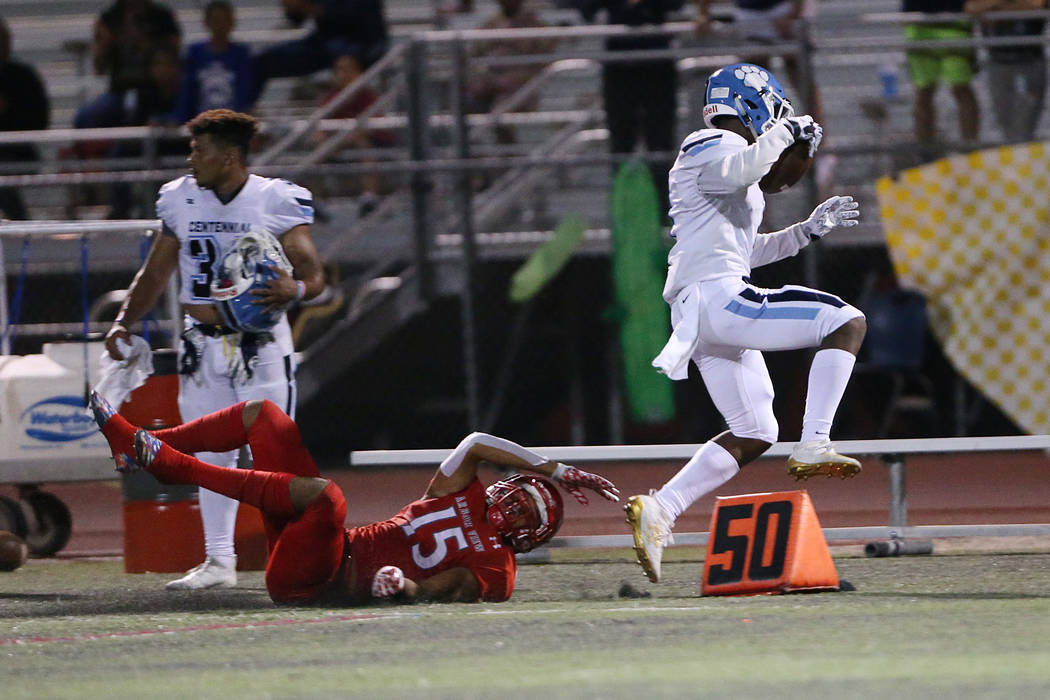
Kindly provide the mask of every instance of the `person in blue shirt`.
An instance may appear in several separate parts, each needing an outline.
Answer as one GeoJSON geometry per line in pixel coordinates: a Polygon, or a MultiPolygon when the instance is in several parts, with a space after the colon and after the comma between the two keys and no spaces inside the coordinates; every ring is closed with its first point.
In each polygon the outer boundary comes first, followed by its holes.
{"type": "Polygon", "coordinates": [[[247,112],[252,107],[252,91],[255,78],[250,48],[245,44],[230,40],[235,24],[234,8],[228,0],[212,0],[204,8],[203,22],[210,35],[208,39],[189,45],[183,60],[182,81],[174,113],[175,122],[183,123],[203,111],[224,108],[239,112],[247,112]]]}

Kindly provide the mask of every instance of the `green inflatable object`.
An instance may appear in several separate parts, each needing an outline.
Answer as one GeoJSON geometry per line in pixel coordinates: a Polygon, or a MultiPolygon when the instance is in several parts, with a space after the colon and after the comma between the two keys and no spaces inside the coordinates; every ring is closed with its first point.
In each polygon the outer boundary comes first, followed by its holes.
{"type": "Polygon", "coordinates": [[[509,289],[509,299],[514,302],[524,302],[532,297],[560,272],[583,240],[586,225],[584,220],[578,215],[567,215],[559,224],[550,239],[540,246],[524,264],[516,271],[512,277],[509,289]]]}
{"type": "Polygon", "coordinates": [[[626,389],[632,418],[637,422],[654,423],[670,420],[675,416],[672,383],[652,367],[651,362],[664,346],[670,334],[668,309],[662,298],[662,290],[666,273],[666,249],[662,241],[661,215],[657,193],[648,168],[642,162],[628,161],[621,166],[613,182],[611,208],[613,251],[612,256],[612,271],[620,324],[620,336],[626,389]]]}

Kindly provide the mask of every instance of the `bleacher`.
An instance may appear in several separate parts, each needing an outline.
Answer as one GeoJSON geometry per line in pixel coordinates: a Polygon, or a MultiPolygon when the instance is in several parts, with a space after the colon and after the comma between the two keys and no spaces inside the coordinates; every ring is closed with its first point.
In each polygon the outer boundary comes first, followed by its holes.
{"type": "MultiPolygon", "coordinates": [[[[858,22],[858,6],[849,0],[824,0],[811,30],[817,50],[813,73],[822,90],[828,145],[862,146],[909,138],[911,131],[911,95],[901,50],[891,44],[900,40],[900,25],[889,22],[858,22]],[[882,100],[879,71],[886,68],[896,71],[899,92],[895,100],[882,100]],[[843,43],[856,42],[856,49],[842,50],[843,43]],[[821,47],[837,41],[833,51],[821,47]]],[[[88,51],[92,25],[102,3],[83,0],[61,0],[46,3],[4,2],[2,11],[12,33],[14,55],[37,66],[46,83],[52,104],[52,127],[70,127],[75,109],[83,100],[105,89],[105,78],[90,71],[88,51]]],[[[269,85],[257,110],[264,119],[306,118],[315,107],[323,75],[307,79],[276,79],[269,85]]],[[[541,110],[557,111],[601,108],[597,93],[598,65],[593,64],[581,70],[566,71],[547,83],[542,91],[541,110]]],[[[303,33],[287,28],[278,3],[271,0],[248,0],[238,3],[235,38],[259,47],[303,33]]],[[[434,4],[426,0],[401,0],[387,3],[386,9],[395,42],[439,24],[434,4]]],[[[682,136],[697,125],[698,97],[711,62],[702,60],[682,74],[678,129],[682,136]]],[[[886,158],[869,154],[840,159],[835,173],[843,186],[867,186],[875,175],[893,166],[886,158]]],[[[186,44],[204,37],[198,0],[175,0],[169,4],[177,11],[186,44]]],[[[550,196],[525,209],[525,216],[535,218],[537,207],[557,219],[564,199],[588,202],[588,207],[601,207],[600,197],[575,198],[571,190],[560,187],[550,196]]],[[[480,2],[472,13],[443,15],[443,23],[456,28],[474,27],[495,10],[495,2],[480,2]]],[[[742,43],[729,27],[722,36],[681,40],[682,45],[722,46],[729,58],[741,52],[742,43]]],[[[954,106],[946,90],[937,97],[941,126],[946,136],[954,133],[954,106]]],[[[519,138],[525,147],[541,143],[556,126],[517,127],[519,138]]],[[[575,11],[549,7],[542,13],[550,24],[581,23],[575,11]]],[[[862,7],[865,14],[896,12],[898,0],[873,0],[862,7]]],[[[995,140],[996,128],[987,114],[982,127],[982,139],[995,140]]],[[[42,202],[35,218],[55,218],[54,203],[42,202]]],[[[574,49],[599,48],[601,39],[573,41],[574,49]]],[[[693,9],[686,7],[680,19],[688,19],[693,9]]],[[[477,138],[483,150],[487,138],[483,133],[477,138]]],[[[53,157],[56,146],[47,146],[45,151],[53,157]]],[[[783,210],[794,216],[795,206],[783,210]]]]}
{"type": "MultiPolygon", "coordinates": [[[[870,0],[861,7],[855,0],[822,0],[812,25],[814,79],[821,89],[827,152],[841,150],[828,191],[852,194],[862,202],[863,224],[846,236],[832,237],[826,245],[882,252],[882,235],[874,192],[875,179],[908,163],[889,148],[912,140],[911,89],[904,63],[901,25],[884,16],[899,10],[899,0],[870,0]],[[880,70],[897,75],[897,95],[884,96],[880,70]]],[[[347,296],[372,288],[371,280],[412,268],[415,245],[409,171],[396,172],[398,163],[410,160],[404,126],[400,144],[380,156],[396,171],[385,174],[386,196],[377,211],[361,218],[351,178],[329,163],[313,166],[306,138],[278,154],[267,166],[314,189],[323,215],[313,230],[322,254],[340,268],[347,296]]],[[[605,162],[564,167],[551,163],[511,169],[494,167],[487,175],[488,187],[473,192],[473,215],[482,257],[524,259],[566,214],[582,214],[589,226],[583,254],[608,255],[610,167],[605,162]]],[[[69,127],[78,103],[105,88],[105,78],[92,75],[86,56],[93,22],[103,3],[96,0],[59,0],[48,2],[4,1],[0,10],[11,28],[14,56],[37,65],[51,95],[53,127],[69,127]]],[[[512,147],[496,146],[489,126],[471,127],[468,148],[473,157],[526,156],[535,158],[607,154],[600,94],[599,63],[573,58],[541,85],[538,112],[514,115],[518,142],[512,147]]],[[[704,80],[712,68],[747,54],[752,48],[728,22],[710,37],[680,36],[679,138],[700,126],[699,110],[704,80]]],[[[269,146],[314,113],[325,74],[271,81],[256,111],[267,125],[269,146]]],[[[428,223],[434,235],[429,249],[434,260],[455,269],[460,258],[460,201],[455,190],[455,171],[432,172],[428,223]]],[[[430,28],[474,28],[497,10],[494,0],[479,1],[471,14],[438,15],[431,0],[387,0],[386,11],[396,46],[430,28]]],[[[302,32],[286,28],[278,0],[237,1],[237,27],[233,37],[259,48],[302,32]]],[[[68,187],[43,185],[23,188],[35,219],[98,218],[101,209],[70,209],[68,187]]],[[[807,215],[818,193],[802,186],[769,199],[767,226],[778,229],[807,215]]],[[[448,117],[451,73],[445,43],[428,43],[432,61],[427,78],[432,112],[448,117]]],[[[394,92],[392,107],[383,111],[391,119],[406,119],[406,60],[399,59],[376,85],[394,92]]],[[[187,43],[204,38],[197,0],[173,0],[187,43]]],[[[455,131],[447,126],[431,129],[431,158],[455,158],[455,131]]],[[[937,97],[940,132],[948,139],[957,137],[954,103],[945,89],[937,97]]],[[[603,38],[584,33],[558,45],[568,56],[599,52],[603,38]]],[[[582,24],[576,11],[546,5],[540,14],[551,26],[582,24]]],[[[989,110],[982,111],[981,141],[994,142],[1000,137],[989,110]]],[[[452,275],[438,276],[448,294],[462,282],[452,275]]],[[[59,143],[44,146],[45,171],[57,154],[59,143]]],[[[987,103],[982,73],[975,83],[979,100],[987,103]]],[[[116,248],[111,264],[134,264],[116,248]]],[[[688,5],[675,20],[688,21],[694,9],[688,5]]],[[[333,344],[342,358],[348,357],[343,340],[333,344]]],[[[407,304],[415,314],[422,306],[417,297],[407,304]]],[[[142,183],[144,194],[156,189],[155,182],[142,183]]],[[[7,252],[8,269],[17,262],[7,252]]],[[[94,264],[107,264],[104,254],[94,264]]],[[[388,319],[401,319],[387,310],[388,319]]]]}

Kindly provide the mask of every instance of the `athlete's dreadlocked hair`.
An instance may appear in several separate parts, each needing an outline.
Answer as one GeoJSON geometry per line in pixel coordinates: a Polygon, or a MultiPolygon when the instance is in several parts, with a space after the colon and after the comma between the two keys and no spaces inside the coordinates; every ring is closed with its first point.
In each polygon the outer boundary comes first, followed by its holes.
{"type": "Polygon", "coordinates": [[[247,159],[251,141],[258,128],[258,122],[254,117],[248,114],[236,112],[228,109],[213,109],[201,113],[189,121],[186,125],[192,136],[197,137],[203,134],[209,134],[215,139],[239,149],[243,160],[247,159]]]}

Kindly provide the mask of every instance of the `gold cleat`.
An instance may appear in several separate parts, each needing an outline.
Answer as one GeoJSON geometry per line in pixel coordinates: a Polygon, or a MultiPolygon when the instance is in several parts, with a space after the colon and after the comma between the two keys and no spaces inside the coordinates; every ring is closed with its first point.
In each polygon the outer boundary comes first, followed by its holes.
{"type": "Polygon", "coordinates": [[[854,458],[839,454],[828,440],[801,442],[796,445],[788,461],[788,473],[798,481],[806,480],[814,476],[839,477],[843,479],[853,477],[861,471],[862,467],[860,462],[854,458]]]}
{"type": "Polygon", "coordinates": [[[639,564],[650,581],[655,583],[660,582],[662,553],[665,546],[674,542],[671,534],[672,520],[653,496],[639,495],[630,497],[624,507],[626,514],[626,522],[632,527],[634,543],[633,547],[639,564]]]}

